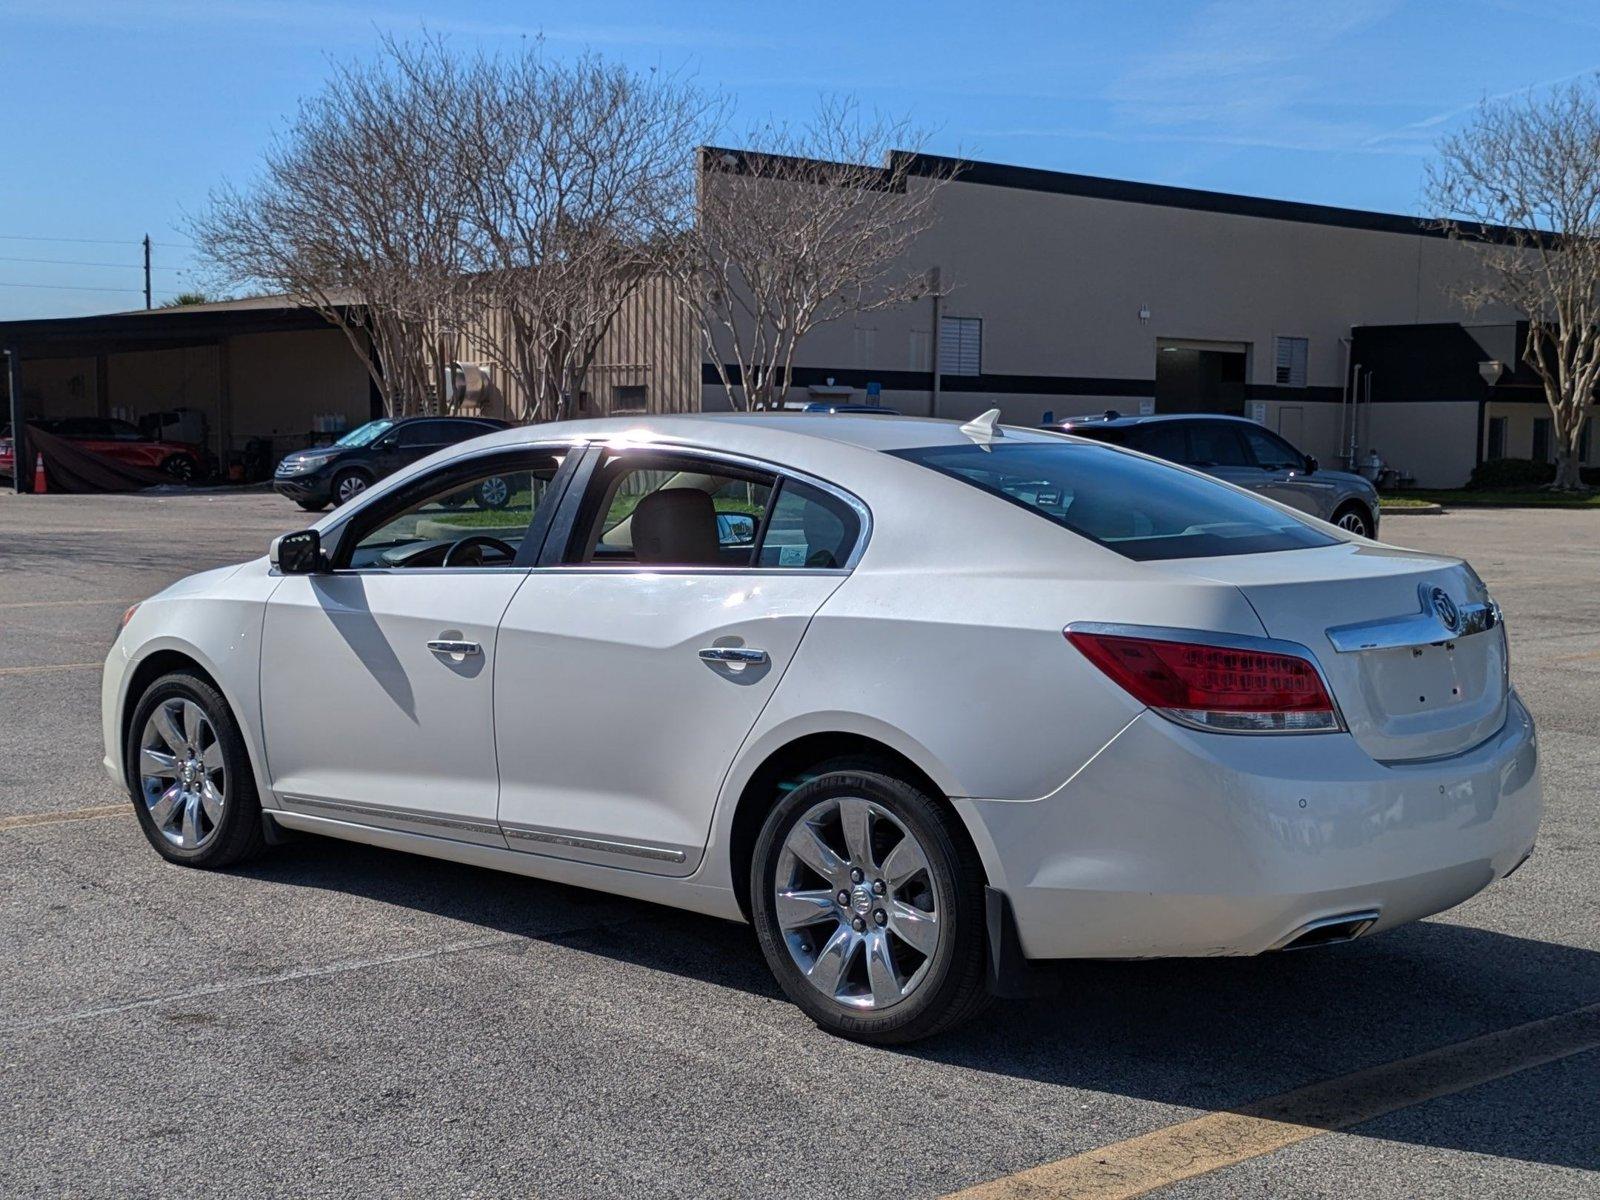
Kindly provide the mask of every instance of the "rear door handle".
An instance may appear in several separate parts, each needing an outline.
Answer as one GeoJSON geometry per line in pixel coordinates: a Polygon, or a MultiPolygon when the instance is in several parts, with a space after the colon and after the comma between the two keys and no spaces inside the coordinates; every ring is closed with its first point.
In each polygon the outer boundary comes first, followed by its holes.
{"type": "Polygon", "coordinates": [[[741,665],[759,664],[767,661],[768,655],[764,649],[739,647],[712,647],[699,650],[698,654],[701,659],[708,662],[741,665]]]}
{"type": "Polygon", "coordinates": [[[428,649],[434,653],[466,656],[482,654],[481,646],[476,642],[461,640],[437,639],[427,642],[428,649]]]}

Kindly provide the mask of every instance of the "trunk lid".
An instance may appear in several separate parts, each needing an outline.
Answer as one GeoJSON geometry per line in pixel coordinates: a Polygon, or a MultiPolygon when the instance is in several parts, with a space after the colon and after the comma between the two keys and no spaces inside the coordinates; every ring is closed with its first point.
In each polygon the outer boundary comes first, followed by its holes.
{"type": "Polygon", "coordinates": [[[1436,758],[1461,753],[1490,737],[1504,724],[1508,694],[1506,642],[1498,614],[1476,574],[1461,560],[1386,547],[1342,543],[1332,547],[1149,564],[1164,570],[1234,584],[1254,608],[1268,636],[1305,645],[1319,662],[1352,736],[1375,760],[1396,761],[1436,758]]]}

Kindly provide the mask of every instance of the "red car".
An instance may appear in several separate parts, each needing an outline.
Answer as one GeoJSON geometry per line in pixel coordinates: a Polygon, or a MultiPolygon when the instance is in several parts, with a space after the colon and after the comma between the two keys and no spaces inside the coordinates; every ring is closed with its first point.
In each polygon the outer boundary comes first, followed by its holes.
{"type": "MultiPolygon", "coordinates": [[[[204,455],[199,447],[183,443],[164,441],[147,437],[129,422],[108,418],[76,417],[28,422],[47,433],[79,443],[87,450],[125,464],[163,472],[178,481],[187,482],[201,477],[204,472],[204,455]]],[[[14,467],[14,450],[10,427],[6,426],[0,433],[0,475],[12,475],[14,467]]]]}

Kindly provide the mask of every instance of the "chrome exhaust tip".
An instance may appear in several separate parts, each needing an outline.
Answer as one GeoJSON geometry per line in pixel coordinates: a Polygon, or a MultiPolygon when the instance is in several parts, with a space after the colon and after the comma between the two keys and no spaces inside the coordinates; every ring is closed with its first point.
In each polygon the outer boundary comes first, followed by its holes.
{"type": "Polygon", "coordinates": [[[1363,935],[1375,924],[1379,917],[1379,910],[1372,909],[1320,918],[1298,927],[1272,948],[1276,950],[1293,950],[1330,945],[1351,941],[1363,935]]]}

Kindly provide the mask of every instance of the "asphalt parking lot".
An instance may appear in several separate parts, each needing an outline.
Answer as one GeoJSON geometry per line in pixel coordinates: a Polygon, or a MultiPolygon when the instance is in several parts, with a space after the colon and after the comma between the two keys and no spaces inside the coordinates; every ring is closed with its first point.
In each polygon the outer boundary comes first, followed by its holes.
{"type": "MultiPolygon", "coordinates": [[[[303,514],[272,495],[0,498],[0,1195],[432,1195],[934,1197],[1067,1159],[1158,1170],[1097,1194],[1226,1197],[1600,1196],[1600,1047],[1552,1056],[1493,1035],[1459,1053],[1468,1073],[1487,1080],[1351,1125],[1348,1089],[1337,1089],[1295,1142],[1190,1179],[1164,1167],[1174,1125],[1551,1017],[1595,1031],[1572,1013],[1600,1002],[1600,514],[1580,511],[1471,511],[1387,520],[1386,541],[1467,555],[1503,606],[1513,644],[1513,678],[1540,723],[1547,809],[1537,854],[1518,874],[1448,914],[1349,946],[1258,959],[1075,965],[1059,998],[999,1005],[978,1025],[906,1050],[867,1049],[822,1035],[776,993],[748,929],[583,891],[342,843],[306,839],[238,870],[208,875],[167,865],[150,851],[99,764],[98,670],[122,607],[188,572],[256,555],[303,514]]],[[[1047,1195],[1072,1176],[1045,1172],[1000,1183],[996,1195],[1047,1195]]]]}

